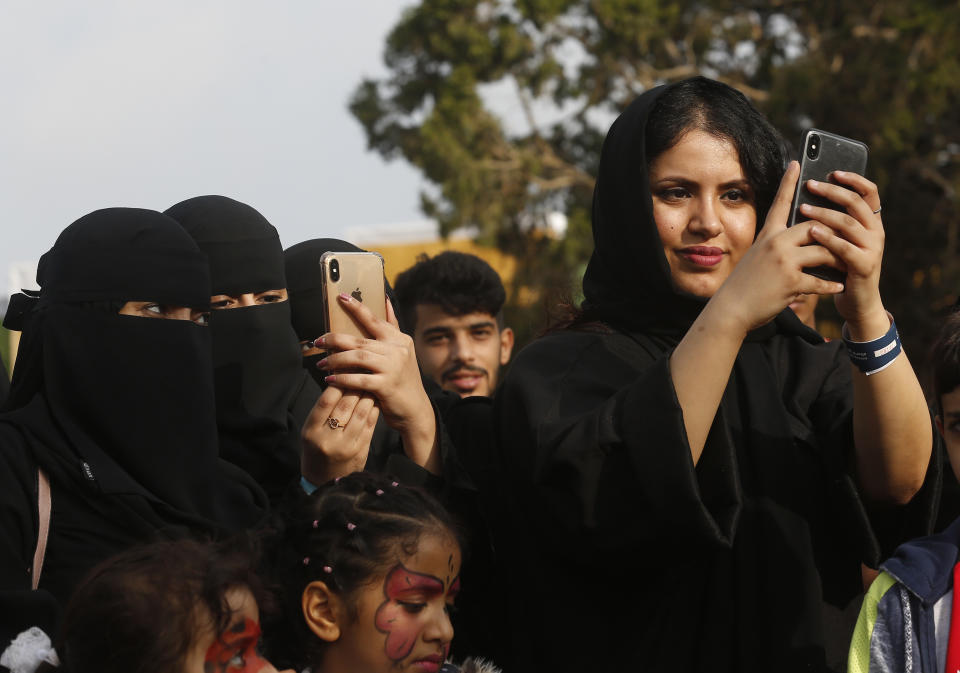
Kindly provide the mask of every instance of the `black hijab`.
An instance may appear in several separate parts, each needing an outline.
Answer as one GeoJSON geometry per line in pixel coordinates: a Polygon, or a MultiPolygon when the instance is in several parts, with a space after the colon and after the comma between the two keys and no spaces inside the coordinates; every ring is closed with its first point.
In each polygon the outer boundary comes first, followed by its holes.
{"type": "MultiPolygon", "coordinates": [[[[670,84],[649,90],[633,101],[614,122],[604,140],[592,208],[592,224],[594,248],[583,279],[584,302],[583,311],[587,319],[598,320],[632,333],[643,333],[675,344],[680,340],[705,305],[707,300],[676,289],[672,283],[670,270],[654,220],[647,162],[647,124],[661,96],[678,84],[670,84]]],[[[791,310],[785,309],[773,322],[749,335],[751,340],[765,338],[777,332],[800,335],[813,342],[821,340],[814,331],[802,325],[791,310]]],[[[771,165],[783,164],[782,156],[767,158],[771,165]]],[[[737,104],[749,107],[749,103],[741,96],[737,104]]],[[[758,213],[758,231],[765,212],[758,213]]],[[[695,80],[716,84],[701,77],[695,80]]]]}
{"type": "Polygon", "coordinates": [[[40,261],[37,274],[40,293],[14,295],[4,326],[23,331],[10,397],[0,422],[16,426],[25,437],[37,464],[49,473],[55,489],[70,489],[87,499],[92,489],[106,497],[93,500],[106,518],[125,518],[132,530],[151,530],[179,524],[196,529],[239,529],[255,524],[267,505],[262,492],[245,474],[218,459],[208,329],[192,322],[119,315],[114,307],[128,301],[149,301],[178,306],[206,306],[209,302],[209,276],[203,254],[174,221],[152,210],[112,208],[93,212],[68,226],[40,261]]]}
{"type": "MultiPolygon", "coordinates": [[[[306,240],[283,251],[291,313],[292,325],[300,341],[313,340],[325,333],[322,290],[323,274],[320,259],[325,252],[366,252],[365,250],[343,240],[328,238],[306,240]]],[[[323,378],[327,373],[317,369],[316,364],[324,355],[322,353],[301,358],[303,366],[317,383],[323,386],[323,378]]],[[[385,293],[392,304],[398,319],[400,314],[392,286],[384,279],[385,293]]]]}
{"type": "MultiPolygon", "coordinates": [[[[299,473],[299,450],[301,419],[291,412],[293,405],[309,410],[319,393],[311,384],[309,394],[303,396],[306,378],[301,366],[300,348],[290,322],[290,302],[283,301],[270,304],[213,311],[210,317],[216,390],[217,418],[222,457],[246,470],[276,499],[287,483],[299,473]],[[305,397],[302,405],[296,404],[300,397],[305,397]]],[[[237,295],[286,288],[282,248],[276,229],[258,212],[250,206],[226,197],[210,195],[192,198],[172,206],[165,213],[180,223],[207,256],[211,273],[213,294],[237,295]]]]}

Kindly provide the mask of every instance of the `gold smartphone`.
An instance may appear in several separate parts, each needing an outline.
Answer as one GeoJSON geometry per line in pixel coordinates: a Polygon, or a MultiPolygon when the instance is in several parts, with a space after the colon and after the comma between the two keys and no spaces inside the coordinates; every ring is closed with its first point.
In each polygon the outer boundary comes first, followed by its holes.
{"type": "Polygon", "coordinates": [[[367,338],[371,337],[343,307],[337,297],[340,293],[348,294],[368,307],[374,315],[386,321],[383,257],[377,252],[327,252],[321,255],[323,308],[326,331],[332,333],[345,333],[367,338]]]}

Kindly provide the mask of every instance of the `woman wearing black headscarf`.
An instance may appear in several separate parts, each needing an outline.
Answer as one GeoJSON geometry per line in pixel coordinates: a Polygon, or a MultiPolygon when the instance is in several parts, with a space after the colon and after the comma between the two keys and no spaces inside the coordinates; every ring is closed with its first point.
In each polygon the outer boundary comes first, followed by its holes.
{"type": "Polygon", "coordinates": [[[379,320],[361,304],[344,297],[339,299],[374,339],[356,340],[346,335],[325,335],[330,342],[318,348],[314,342],[324,335],[321,256],[326,252],[364,252],[361,248],[337,239],[311,239],[290,247],[284,252],[293,325],[302,348],[304,367],[325,390],[317,404],[314,421],[307,424],[304,434],[305,445],[313,448],[304,458],[304,472],[316,475],[313,480],[361,469],[402,474],[406,482],[429,483],[429,476],[411,465],[410,461],[434,474],[444,471],[444,455],[448,449],[431,402],[436,401],[426,388],[427,381],[420,376],[412,340],[400,330],[396,318],[396,302],[388,282],[384,280],[388,306],[388,321],[379,320]],[[337,368],[358,367],[344,358],[365,357],[362,367],[368,373],[350,375],[350,382],[341,375],[339,383],[328,387],[328,378],[337,368]],[[341,420],[358,414],[370,426],[361,433],[351,431],[349,423],[344,431],[326,424],[327,415],[341,420]]]}
{"type": "Polygon", "coordinates": [[[209,262],[212,286],[210,326],[213,342],[213,360],[221,457],[245,469],[266,491],[274,503],[300,473],[300,431],[321,391],[301,367],[300,349],[291,326],[282,248],[277,231],[258,211],[248,205],[223,196],[209,195],[188,199],[169,208],[165,214],[178,221],[206,255],[209,262]]]}
{"type": "Polygon", "coordinates": [[[11,393],[0,419],[0,598],[4,620],[17,616],[10,606],[30,603],[23,599],[34,581],[60,604],[65,603],[80,578],[99,561],[136,543],[193,533],[208,535],[251,527],[262,518],[267,503],[263,492],[244,472],[218,459],[209,335],[202,319],[209,303],[209,273],[203,255],[176,222],[154,211],[122,208],[95,211],[70,225],[41,259],[38,270],[39,295],[14,295],[4,325],[23,331],[11,393]],[[32,578],[44,497],[38,493],[41,473],[48,481],[52,506],[41,575],[32,578]]]}
{"type": "Polygon", "coordinates": [[[824,604],[843,606],[861,590],[861,560],[872,566],[899,541],[929,526],[935,486],[935,468],[928,473],[932,440],[930,421],[916,378],[903,354],[869,377],[853,368],[840,341],[826,343],[785,308],[798,293],[835,294],[853,341],[869,341],[893,331],[877,291],[883,236],[877,187],[858,175],[836,175],[839,184],[802,185],[840,204],[847,213],[808,209],[809,222],[785,227],[799,168],[791,162],[777,192],[783,161],[779,136],[739,92],[717,82],[698,78],[648,91],[623,111],[604,141],[593,209],[594,252],[584,278],[585,301],[578,316],[518,355],[495,402],[501,459],[510,481],[500,512],[501,555],[509,554],[514,642],[515,667],[535,661],[545,670],[826,671],[824,604]],[[825,263],[846,270],[845,288],[803,273],[801,269],[825,263]]]}

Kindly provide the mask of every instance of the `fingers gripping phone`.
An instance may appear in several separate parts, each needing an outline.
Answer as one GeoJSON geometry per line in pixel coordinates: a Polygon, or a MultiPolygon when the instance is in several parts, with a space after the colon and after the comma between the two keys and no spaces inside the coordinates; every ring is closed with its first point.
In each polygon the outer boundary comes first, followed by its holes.
{"type": "Polygon", "coordinates": [[[327,332],[351,334],[365,338],[372,337],[362,327],[344,308],[337,298],[339,294],[344,293],[363,303],[378,318],[386,320],[384,281],[384,263],[381,255],[374,252],[326,252],[321,256],[324,323],[327,332]]]}
{"type": "MultiPolygon", "coordinates": [[[[811,179],[823,182],[837,183],[830,178],[833,171],[840,170],[865,175],[869,147],[862,142],[817,129],[810,129],[804,132],[801,145],[802,153],[798,186],[795,192],[787,227],[808,220],[798,210],[803,203],[839,211],[843,211],[842,207],[829,200],[809,192],[806,187],[806,182],[811,179]]],[[[843,283],[845,279],[845,273],[831,267],[821,266],[804,269],[806,273],[828,280],[843,283]]]]}

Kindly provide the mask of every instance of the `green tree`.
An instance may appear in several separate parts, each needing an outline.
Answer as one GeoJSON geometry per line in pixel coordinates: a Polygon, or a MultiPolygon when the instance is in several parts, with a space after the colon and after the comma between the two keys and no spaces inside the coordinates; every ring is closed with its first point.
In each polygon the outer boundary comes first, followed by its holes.
{"type": "Polygon", "coordinates": [[[430,185],[421,196],[424,213],[437,219],[443,236],[460,226],[476,227],[478,238],[521,258],[516,286],[534,290],[566,287],[577,278],[592,247],[589,220],[593,183],[602,139],[613,117],[639,93],[660,83],[702,74],[736,85],[766,111],[789,139],[799,138],[801,127],[815,125],[865,140],[872,148],[870,175],[881,185],[888,242],[884,292],[891,311],[921,339],[928,339],[935,317],[960,287],[957,251],[960,99],[960,4],[925,0],[910,3],[804,2],[790,0],[768,3],[715,0],[681,3],[658,0],[424,0],[408,10],[388,37],[384,56],[390,77],[360,83],[349,108],[364,127],[371,148],[387,158],[403,158],[422,170],[430,185]],[[545,225],[548,212],[567,215],[567,235],[553,238],[545,225]]]}

